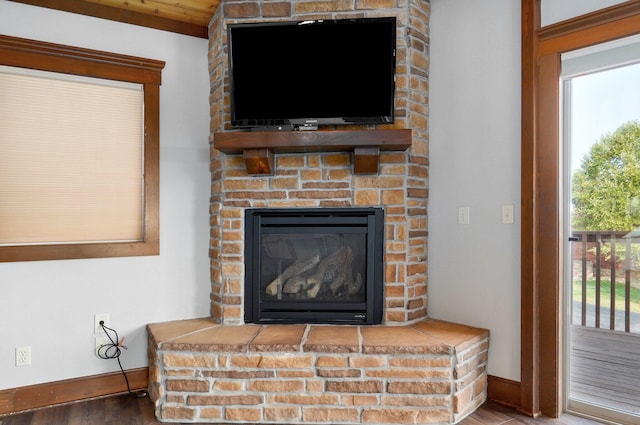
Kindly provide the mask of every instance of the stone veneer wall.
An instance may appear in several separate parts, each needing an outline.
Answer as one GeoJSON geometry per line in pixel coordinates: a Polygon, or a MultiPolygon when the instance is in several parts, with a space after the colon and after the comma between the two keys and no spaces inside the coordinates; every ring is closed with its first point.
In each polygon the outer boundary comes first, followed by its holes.
{"type": "Polygon", "coordinates": [[[427,316],[427,211],[428,187],[428,29],[430,10],[429,1],[412,0],[240,1],[223,1],[209,26],[211,141],[215,132],[228,130],[230,112],[226,44],[226,24],[231,23],[271,20],[336,19],[342,18],[397,16],[397,40],[396,119],[395,124],[378,128],[412,128],[413,146],[405,152],[382,153],[378,175],[353,175],[351,169],[351,154],[344,152],[317,154],[276,154],[276,173],[272,176],[248,176],[241,155],[226,155],[211,147],[212,194],[210,207],[211,221],[211,315],[218,322],[228,324],[243,324],[244,249],[243,219],[244,209],[258,207],[288,207],[380,206],[385,208],[385,323],[405,323],[427,316]]]}
{"type": "Polygon", "coordinates": [[[450,424],[460,422],[486,400],[489,332],[483,329],[428,319],[401,326],[254,325],[230,326],[217,324],[208,318],[148,325],[149,343],[149,393],[154,403],[157,417],[163,421],[186,423],[194,422],[274,424],[367,424],[371,425],[410,424],[450,424]]]}

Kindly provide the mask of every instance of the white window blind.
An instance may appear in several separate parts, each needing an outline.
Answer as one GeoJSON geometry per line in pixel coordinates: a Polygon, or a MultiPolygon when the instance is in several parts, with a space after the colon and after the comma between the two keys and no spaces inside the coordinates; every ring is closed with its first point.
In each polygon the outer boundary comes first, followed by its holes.
{"type": "Polygon", "coordinates": [[[637,63],[640,56],[640,35],[632,36],[568,52],[561,55],[562,61],[561,77],[565,78],[597,72],[631,64],[637,63]]]}
{"type": "Polygon", "coordinates": [[[0,66],[0,246],[15,245],[135,241],[144,240],[144,95],[142,85],[0,66]]]}

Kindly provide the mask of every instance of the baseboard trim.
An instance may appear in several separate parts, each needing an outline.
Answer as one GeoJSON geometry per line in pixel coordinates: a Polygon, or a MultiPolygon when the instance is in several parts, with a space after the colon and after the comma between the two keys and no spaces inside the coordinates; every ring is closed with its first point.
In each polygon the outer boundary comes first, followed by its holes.
{"type": "Polygon", "coordinates": [[[521,404],[521,387],[520,382],[510,380],[490,375],[488,377],[488,388],[487,395],[488,399],[497,403],[517,409],[519,409],[521,404]]]}
{"type": "MultiPolygon", "coordinates": [[[[4,390],[0,390],[0,415],[15,413],[28,410],[103,396],[118,394],[126,392],[126,384],[120,372],[114,372],[105,374],[83,377],[4,390]]],[[[488,380],[488,399],[510,407],[519,408],[520,404],[520,382],[489,375],[488,380]]],[[[136,391],[148,388],[148,367],[126,370],[131,390],[136,391]]]]}
{"type": "MultiPolygon", "coordinates": [[[[126,393],[127,387],[122,373],[119,371],[110,373],[76,378],[9,389],[0,390],[0,415],[15,413],[39,408],[110,395],[126,393]]],[[[126,373],[131,391],[138,391],[148,388],[148,368],[126,369],[126,373]]]]}

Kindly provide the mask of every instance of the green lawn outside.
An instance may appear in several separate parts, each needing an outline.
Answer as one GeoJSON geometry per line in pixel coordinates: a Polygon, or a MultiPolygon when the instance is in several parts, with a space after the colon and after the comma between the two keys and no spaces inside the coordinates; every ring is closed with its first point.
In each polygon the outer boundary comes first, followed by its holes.
{"type": "MultiPolygon", "coordinates": [[[[602,280],[601,283],[601,292],[600,297],[601,306],[606,307],[610,306],[610,282],[602,280]]],[[[616,309],[624,310],[625,294],[625,284],[616,284],[615,293],[616,297],[615,301],[616,309]]],[[[630,311],[636,313],[640,313],[640,289],[631,288],[630,299],[630,311]]],[[[589,280],[587,283],[587,304],[595,304],[595,280],[589,280]]],[[[581,301],[582,285],[580,280],[574,280],[573,289],[573,299],[576,301],[581,301]]]]}

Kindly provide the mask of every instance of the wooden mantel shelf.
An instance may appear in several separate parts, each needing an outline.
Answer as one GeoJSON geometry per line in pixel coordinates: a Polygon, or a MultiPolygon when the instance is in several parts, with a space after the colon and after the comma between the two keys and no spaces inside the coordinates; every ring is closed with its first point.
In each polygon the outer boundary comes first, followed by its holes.
{"type": "Polygon", "coordinates": [[[243,153],[249,174],[273,174],[275,170],[273,157],[275,153],[335,152],[340,151],[354,151],[354,174],[370,174],[378,172],[379,151],[403,151],[411,146],[411,129],[394,129],[392,130],[348,130],[326,131],[283,131],[261,132],[220,132],[214,134],[214,148],[228,154],[236,154],[243,153]]]}

